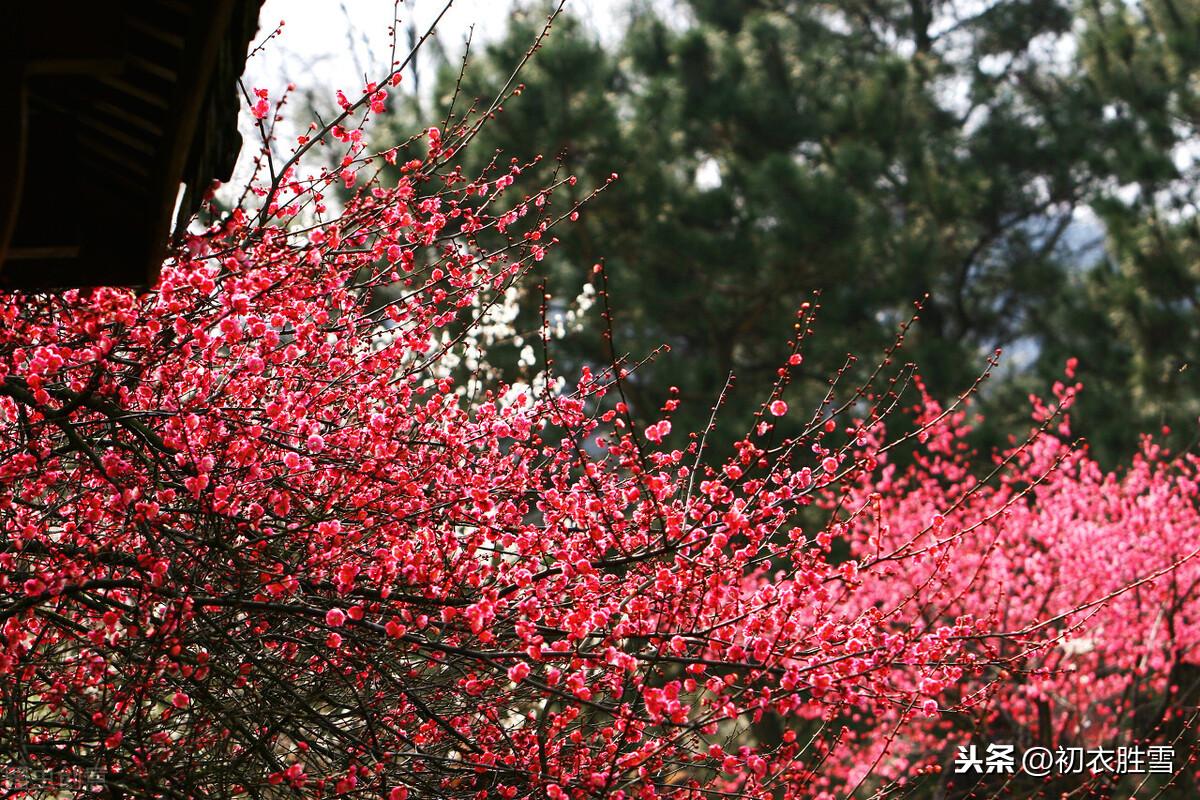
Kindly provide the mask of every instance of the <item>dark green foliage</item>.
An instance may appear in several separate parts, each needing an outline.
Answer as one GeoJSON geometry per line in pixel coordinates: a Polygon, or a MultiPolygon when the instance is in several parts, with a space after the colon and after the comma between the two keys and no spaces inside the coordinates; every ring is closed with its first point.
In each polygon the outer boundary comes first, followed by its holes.
{"type": "MultiPolygon", "coordinates": [[[[1080,357],[1080,378],[1088,385],[1075,425],[1108,458],[1130,451],[1139,430],[1169,422],[1187,442],[1196,428],[1200,366],[1186,367],[1196,353],[1200,234],[1193,219],[1192,172],[1176,165],[1180,144],[1196,142],[1200,15],[1197,3],[1039,0],[957,5],[920,0],[826,3],[779,0],[692,0],[665,13],[645,6],[630,14],[616,48],[608,51],[568,12],[521,78],[527,88],[487,127],[469,159],[547,156],[537,169],[553,171],[557,152],[580,181],[568,194],[574,200],[615,172],[622,177],[588,207],[544,263],[554,294],[572,297],[603,258],[612,284],[617,354],[641,358],[663,343],[673,352],[640,369],[630,388],[639,414],[652,417],[672,384],[684,391],[675,431],[701,428],[730,370],[739,378],[724,421],[730,431],[744,426],[776,372],[797,306],[821,290],[819,330],[791,398],[809,400],[850,350],[872,363],[923,294],[931,295],[904,352],[919,363],[934,394],[949,397],[969,385],[994,347],[1013,349],[1013,358],[982,396],[990,421],[982,437],[994,442],[1026,418],[1025,393],[1045,392],[1069,355],[1080,357]]],[[[466,98],[492,96],[542,25],[545,9],[535,6],[516,16],[507,34],[475,55],[462,89],[466,98]]],[[[594,330],[559,344],[559,367],[607,363],[611,356],[594,330]]],[[[440,77],[439,97],[449,96],[458,70],[448,65],[440,77]]]]}

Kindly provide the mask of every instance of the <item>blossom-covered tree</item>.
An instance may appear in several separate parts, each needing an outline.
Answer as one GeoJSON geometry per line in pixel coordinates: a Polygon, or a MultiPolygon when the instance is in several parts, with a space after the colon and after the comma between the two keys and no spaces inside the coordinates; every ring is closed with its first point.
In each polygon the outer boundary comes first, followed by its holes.
{"type": "MultiPolygon", "coordinates": [[[[1052,409],[1034,397],[1033,417],[1040,422],[1037,435],[995,456],[997,481],[980,484],[963,440],[970,426],[962,410],[948,415],[927,395],[915,409],[927,444],[907,466],[888,464],[876,474],[864,474],[845,502],[854,512],[844,516],[842,532],[861,569],[880,570],[890,579],[868,584],[855,600],[863,608],[919,603],[928,623],[968,616],[985,621],[989,665],[981,672],[950,670],[925,685],[947,713],[908,727],[895,743],[867,735],[861,746],[880,755],[879,773],[900,781],[915,768],[936,769],[953,759],[958,746],[977,741],[1107,752],[1110,768],[1067,775],[1057,768],[1048,780],[939,773],[939,788],[1026,796],[1050,790],[1133,796],[1171,784],[1184,795],[1196,792],[1194,721],[1200,680],[1197,592],[1200,588],[1200,510],[1196,502],[1200,463],[1194,454],[1172,454],[1148,436],[1130,467],[1105,474],[1084,447],[1072,447],[1067,409],[1083,386],[1059,383],[1052,387],[1058,404],[1052,409]],[[1144,770],[1121,775],[1110,763],[1118,749],[1156,744],[1172,748],[1177,769],[1148,780],[1144,770]]],[[[862,751],[846,769],[862,771],[862,751]]],[[[1068,381],[1074,377],[1075,362],[1067,364],[1068,381]]]]}
{"type": "MultiPolygon", "coordinates": [[[[487,337],[478,333],[516,281],[535,280],[557,229],[581,210],[553,203],[569,175],[548,186],[522,187],[522,166],[495,158],[481,174],[465,174],[454,158],[519,85],[400,146],[374,153],[363,133],[404,70],[404,63],[352,100],[339,92],[342,114],[279,152],[270,138],[283,102],[262,89],[246,95],[264,139],[258,174],[235,209],[177,243],[152,292],[111,289],[0,297],[0,746],[17,768],[2,779],[11,796],[44,796],[44,781],[87,779],[108,797],[280,797],[495,798],[808,797],[893,779],[946,715],[999,708],[983,719],[1029,727],[1043,697],[1065,691],[1075,717],[1115,730],[1132,705],[1087,706],[1101,697],[1060,674],[1064,642],[1094,642],[1078,663],[1086,672],[1110,658],[1124,670],[1104,690],[1168,693],[1166,671],[1193,659],[1189,543],[1194,539],[1192,462],[1166,464],[1150,452],[1126,478],[1098,476],[1083,458],[1046,436],[1013,446],[989,483],[972,478],[959,437],[964,399],[883,428],[917,381],[899,356],[904,331],[866,384],[850,387],[838,372],[821,407],[806,415],[787,405],[788,378],[813,331],[816,303],[802,307],[752,431],[730,436],[713,421],[681,450],[669,445],[674,398],[648,427],[634,424],[623,391],[636,362],[620,358],[564,378],[554,374],[550,298],[538,344],[544,374],[521,387],[494,383],[478,362],[487,337]],[[1137,602],[1168,609],[1141,645],[1129,648],[1094,625],[1128,625],[1137,602]],[[1066,535],[1143,554],[1118,571],[1066,535]],[[732,437],[734,457],[714,464],[706,451],[716,436],[732,437]],[[1046,598],[1045,576],[1069,568],[1079,571],[1046,598]],[[1169,539],[1172,548],[1129,538],[1145,528],[1169,539]],[[330,201],[334,183],[355,191],[342,208],[330,201]],[[900,450],[917,466],[905,473],[888,462],[900,450]],[[377,176],[391,162],[401,177],[385,186],[377,176]]],[[[605,319],[611,319],[602,265],[593,272],[605,319]]],[[[1039,432],[1057,424],[1057,409],[1040,410],[1039,432]]]]}

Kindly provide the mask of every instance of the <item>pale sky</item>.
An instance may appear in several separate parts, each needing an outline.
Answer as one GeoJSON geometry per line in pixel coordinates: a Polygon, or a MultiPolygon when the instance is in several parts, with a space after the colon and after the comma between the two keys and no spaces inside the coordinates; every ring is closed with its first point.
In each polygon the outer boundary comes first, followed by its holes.
{"type": "MultiPolygon", "coordinates": [[[[280,20],[286,20],[283,34],[247,64],[247,84],[271,89],[291,81],[303,87],[324,86],[349,90],[360,88],[364,71],[374,78],[386,74],[392,48],[388,33],[396,7],[393,0],[267,0],[260,14],[260,39],[271,31],[280,20]]],[[[458,53],[471,25],[475,25],[474,41],[476,45],[502,34],[514,0],[454,0],[436,32],[446,50],[458,53]]],[[[568,0],[565,12],[582,20],[602,37],[615,34],[615,22],[631,0],[568,0]]],[[[405,35],[411,23],[423,34],[445,5],[444,0],[407,0],[399,5],[401,40],[396,52],[399,59],[407,52],[405,35]]]]}
{"type": "MultiPolygon", "coordinates": [[[[273,102],[291,82],[302,92],[315,92],[317,108],[334,108],[334,91],[341,89],[356,100],[364,85],[364,73],[372,82],[388,75],[392,52],[389,30],[398,9],[400,35],[394,58],[401,61],[408,52],[408,31],[414,25],[418,36],[424,33],[446,4],[445,0],[404,0],[397,6],[393,0],[266,0],[259,17],[260,27],[251,47],[261,42],[284,20],[283,32],[247,61],[244,79],[247,90],[267,89],[273,102]]],[[[454,0],[435,31],[441,46],[457,60],[469,29],[474,24],[473,49],[503,35],[510,12],[516,4],[533,5],[527,0],[454,0]]],[[[578,18],[604,41],[619,35],[619,21],[631,4],[670,2],[666,0],[567,0],[564,13],[578,18]]],[[[250,176],[259,135],[248,113],[242,113],[241,130],[245,142],[233,180],[226,186],[234,193],[250,176]]],[[[290,151],[296,133],[311,121],[301,106],[292,104],[275,130],[277,151],[290,151]]],[[[423,91],[433,84],[428,56],[423,61],[423,91]]],[[[411,92],[413,84],[411,74],[406,72],[404,89],[411,92]]]]}

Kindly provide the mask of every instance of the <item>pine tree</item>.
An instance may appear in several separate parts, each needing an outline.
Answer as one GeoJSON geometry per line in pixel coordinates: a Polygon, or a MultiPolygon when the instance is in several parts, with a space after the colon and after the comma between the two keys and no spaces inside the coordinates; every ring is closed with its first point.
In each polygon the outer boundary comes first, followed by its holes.
{"type": "MultiPolygon", "coordinates": [[[[630,383],[639,412],[650,414],[663,398],[639,395],[638,386],[681,387],[685,428],[700,427],[731,371],[738,376],[728,416],[745,420],[778,361],[778,333],[819,289],[821,348],[806,354],[812,393],[825,392],[822,376],[850,351],[871,356],[886,346],[919,297],[929,296],[904,352],[920,362],[931,391],[947,397],[969,385],[994,347],[1011,353],[985,397],[1004,397],[1011,415],[995,414],[983,437],[994,442],[1021,413],[1010,401],[1047,384],[1070,355],[1081,356],[1080,374],[1092,389],[1081,402],[1079,427],[1109,455],[1128,449],[1136,439],[1130,420],[1177,422],[1196,413],[1177,401],[1193,388],[1183,372],[1189,337],[1162,337],[1162,328],[1186,327],[1196,295],[1188,184],[1171,157],[1195,136],[1196,8],[1166,1],[1146,6],[1031,0],[993,4],[963,17],[953,5],[914,1],[830,4],[753,0],[692,0],[670,10],[635,7],[615,48],[605,49],[584,25],[567,15],[520,78],[526,89],[499,114],[474,156],[527,159],[535,147],[563,152],[562,163],[543,161],[538,171],[566,170],[579,177],[575,198],[617,173],[622,176],[594,201],[545,264],[552,295],[567,297],[593,276],[592,265],[603,259],[620,312],[614,322],[614,353],[590,333],[559,344],[561,362],[607,363],[614,354],[638,360],[665,343],[673,353],[641,367],[630,383]],[[1117,190],[1132,183],[1141,189],[1134,203],[1117,190]]],[[[486,97],[507,78],[543,17],[537,5],[518,15],[505,37],[474,55],[459,94],[486,97]]],[[[459,69],[447,66],[438,93],[449,97],[459,69]]],[[[535,330],[537,302],[529,301],[527,329],[535,330]]]]}

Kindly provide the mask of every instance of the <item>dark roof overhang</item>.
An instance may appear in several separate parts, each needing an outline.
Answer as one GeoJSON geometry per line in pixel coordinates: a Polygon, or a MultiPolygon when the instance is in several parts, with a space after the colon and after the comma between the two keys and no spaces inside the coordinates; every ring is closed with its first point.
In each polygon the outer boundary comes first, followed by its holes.
{"type": "Polygon", "coordinates": [[[146,285],[155,279],[174,223],[191,217],[214,179],[228,180],[242,142],[237,130],[238,82],[262,0],[129,0],[100,3],[93,0],[17,3],[2,26],[5,51],[0,57],[0,106],[9,117],[0,130],[0,288],[45,289],[107,285],[146,285]]]}

